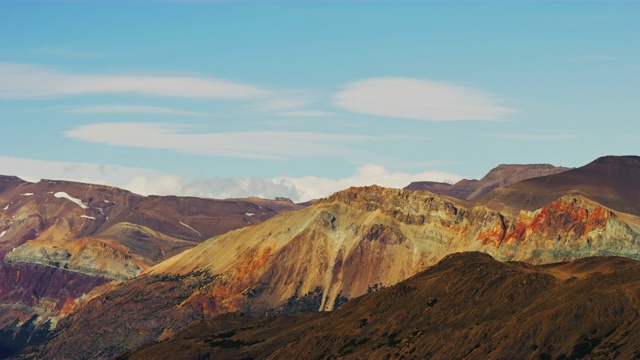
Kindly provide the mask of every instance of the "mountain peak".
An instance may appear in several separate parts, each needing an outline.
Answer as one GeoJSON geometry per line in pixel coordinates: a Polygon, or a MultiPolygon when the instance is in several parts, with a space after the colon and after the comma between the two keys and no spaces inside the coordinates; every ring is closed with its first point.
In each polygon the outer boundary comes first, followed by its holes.
{"type": "Polygon", "coordinates": [[[318,201],[313,205],[329,204],[327,203],[338,202],[360,209],[367,211],[371,211],[377,209],[393,210],[395,208],[406,206],[407,202],[417,202],[416,199],[424,199],[437,197],[437,194],[426,191],[416,191],[383,187],[376,185],[371,186],[353,187],[335,193],[327,198],[318,201]]]}

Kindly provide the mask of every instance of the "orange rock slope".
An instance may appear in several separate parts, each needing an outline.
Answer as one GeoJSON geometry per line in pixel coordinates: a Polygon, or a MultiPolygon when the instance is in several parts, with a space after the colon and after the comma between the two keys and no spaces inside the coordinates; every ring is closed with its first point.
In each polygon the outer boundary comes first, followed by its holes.
{"type": "MultiPolygon", "coordinates": [[[[215,314],[238,310],[259,312],[265,309],[285,310],[288,302],[305,297],[316,298],[317,310],[331,310],[344,299],[359,296],[376,287],[391,285],[427,268],[448,254],[464,251],[483,251],[500,260],[519,260],[537,264],[564,261],[592,255],[618,255],[639,258],[640,235],[613,211],[579,195],[567,195],[534,212],[524,210],[511,218],[483,206],[465,207],[458,201],[421,191],[396,190],[373,186],[345,190],[318,202],[311,207],[297,212],[281,214],[262,224],[229,233],[213,239],[157,265],[148,271],[152,274],[188,274],[204,269],[217,276],[216,280],[186,301],[206,303],[205,312],[215,314]]],[[[626,214],[626,219],[637,219],[626,214]]]]}

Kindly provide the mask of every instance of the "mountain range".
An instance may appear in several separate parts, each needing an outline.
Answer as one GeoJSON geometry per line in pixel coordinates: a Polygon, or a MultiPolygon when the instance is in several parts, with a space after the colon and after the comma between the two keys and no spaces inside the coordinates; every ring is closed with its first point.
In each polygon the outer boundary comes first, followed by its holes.
{"type": "Polygon", "coordinates": [[[93,289],[115,280],[127,280],[137,276],[146,269],[210,238],[232,230],[261,222],[284,210],[293,210],[302,208],[290,202],[259,199],[214,200],[209,199],[149,196],[145,197],[112,187],[51,180],[30,183],[15,177],[1,176],[0,182],[0,257],[3,261],[0,265],[0,328],[7,335],[0,337],[0,350],[18,348],[31,341],[29,336],[21,333],[27,328],[29,334],[40,327],[47,328],[86,299],[93,289]]]}
{"type": "Polygon", "coordinates": [[[631,354],[635,343],[624,339],[636,331],[635,321],[626,315],[634,314],[640,253],[640,156],[606,157],[574,170],[545,165],[497,167],[481,180],[429,187],[434,191],[385,188],[374,186],[345,189],[304,208],[286,201],[218,200],[166,197],[143,197],[113,188],[46,181],[33,184],[6,177],[0,187],[0,198],[8,207],[3,218],[6,233],[0,239],[4,252],[2,310],[6,353],[25,358],[71,359],[108,358],[125,355],[134,358],[158,358],[174,345],[184,350],[175,358],[330,357],[483,358],[567,356],[577,358],[582,354],[631,354]],[[53,295],[54,289],[41,289],[43,276],[59,281],[56,290],[76,281],[75,287],[53,295]],[[608,296],[615,297],[604,305],[597,304],[608,296]]]}

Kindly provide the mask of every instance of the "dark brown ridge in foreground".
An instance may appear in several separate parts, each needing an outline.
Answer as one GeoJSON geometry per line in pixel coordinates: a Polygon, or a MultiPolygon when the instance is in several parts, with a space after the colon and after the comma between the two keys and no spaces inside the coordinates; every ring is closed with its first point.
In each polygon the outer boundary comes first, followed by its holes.
{"type": "Polygon", "coordinates": [[[640,323],[638,315],[640,308],[640,262],[620,257],[591,257],[564,264],[537,266],[514,262],[501,263],[483,253],[459,253],[448,256],[436,265],[409,279],[388,288],[351,300],[332,313],[304,314],[279,318],[246,316],[236,313],[193,324],[166,341],[148,346],[121,358],[126,359],[252,359],[335,358],[376,359],[400,358],[411,359],[524,359],[637,358],[640,354],[640,323]]]}

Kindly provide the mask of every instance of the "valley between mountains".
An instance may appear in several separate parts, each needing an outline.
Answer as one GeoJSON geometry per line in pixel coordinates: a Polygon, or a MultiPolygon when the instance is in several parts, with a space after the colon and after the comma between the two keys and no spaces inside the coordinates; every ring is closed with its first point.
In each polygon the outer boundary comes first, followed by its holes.
{"type": "Polygon", "coordinates": [[[491,358],[630,358],[637,355],[640,239],[640,156],[607,156],[574,170],[546,165],[501,165],[479,180],[464,180],[456,184],[415,183],[402,190],[371,186],[346,189],[311,204],[297,205],[285,200],[244,199],[228,200],[141,196],[110,187],[44,180],[34,184],[10,176],[0,179],[1,232],[0,349],[4,357],[44,359],[173,358],[491,358]]]}

